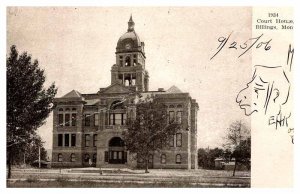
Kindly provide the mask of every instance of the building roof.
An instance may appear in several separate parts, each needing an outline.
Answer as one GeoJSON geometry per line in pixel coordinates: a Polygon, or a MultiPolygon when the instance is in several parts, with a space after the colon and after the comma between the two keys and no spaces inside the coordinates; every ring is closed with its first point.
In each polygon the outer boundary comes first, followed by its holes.
{"type": "Polygon", "coordinates": [[[80,93],[78,91],[74,90],[72,90],[72,91],[68,93],[61,97],[64,98],[81,98],[82,97],[80,93]]]}
{"type": "Polygon", "coordinates": [[[183,93],[179,88],[174,85],[173,86],[169,88],[166,92],[169,93],[183,93]]]}
{"type": "Polygon", "coordinates": [[[95,105],[101,100],[97,99],[92,99],[88,100],[85,100],[86,104],[84,105],[90,106],[95,105]]]}
{"type": "Polygon", "coordinates": [[[134,28],[134,22],[131,15],[128,24],[128,28],[127,32],[122,35],[119,39],[117,43],[117,52],[121,52],[124,51],[128,52],[128,50],[135,50],[143,52],[142,49],[142,44],[143,44],[138,35],[135,31],[134,28]],[[127,48],[127,45],[129,45],[132,47],[127,48]]]}

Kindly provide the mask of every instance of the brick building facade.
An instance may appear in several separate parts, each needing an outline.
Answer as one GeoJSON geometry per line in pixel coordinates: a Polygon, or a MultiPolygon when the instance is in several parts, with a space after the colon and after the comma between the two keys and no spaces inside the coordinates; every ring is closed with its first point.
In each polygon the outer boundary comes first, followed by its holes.
{"type": "Polygon", "coordinates": [[[149,163],[150,168],[172,168],[193,169],[197,168],[197,117],[198,105],[196,101],[190,97],[189,93],[183,93],[175,85],[167,90],[160,88],[156,91],[149,91],[149,75],[145,67],[145,60],[144,43],[139,38],[134,29],[134,23],[131,17],[128,23],[128,29],[126,33],[119,38],[116,49],[116,62],[111,69],[111,85],[105,88],[101,88],[97,93],[91,94],[82,94],[74,90],[59,98],[55,98],[55,107],[53,117],[53,136],[52,167],[86,167],[90,166],[105,167],[114,167],[127,166],[132,168],[141,167],[143,161],[134,160],[131,154],[126,150],[122,137],[122,133],[126,128],[126,118],[135,118],[135,109],[137,96],[144,97],[155,95],[160,102],[168,106],[168,110],[169,118],[174,119],[181,124],[181,128],[171,139],[167,146],[159,152],[155,152],[149,156],[149,163]]]}

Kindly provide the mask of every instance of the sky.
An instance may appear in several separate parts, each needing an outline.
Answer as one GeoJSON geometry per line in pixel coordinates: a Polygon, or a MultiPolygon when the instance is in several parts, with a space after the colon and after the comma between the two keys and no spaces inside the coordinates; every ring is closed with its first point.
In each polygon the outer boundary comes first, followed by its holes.
{"type": "MultiPolygon", "coordinates": [[[[16,45],[19,52],[26,51],[31,54],[33,59],[38,59],[41,68],[45,69],[46,78],[45,87],[49,86],[54,81],[58,89],[57,97],[60,97],[74,89],[82,93],[96,93],[100,88],[110,86],[110,70],[115,61],[115,51],[117,42],[120,36],[127,31],[127,23],[131,14],[135,23],[135,30],[141,39],[145,42],[146,66],[150,76],[149,89],[154,90],[161,88],[167,89],[173,85],[177,86],[182,92],[189,92],[192,98],[196,99],[199,105],[198,120],[198,147],[222,147],[226,130],[232,122],[241,120],[250,127],[250,119],[246,117],[235,101],[238,93],[252,77],[251,51],[238,59],[238,51],[227,48],[232,41],[243,42],[252,37],[251,20],[251,8],[231,7],[184,7],[55,7],[12,7],[7,9],[7,54],[11,45],[16,45]],[[217,48],[220,44],[220,37],[228,37],[231,32],[228,43],[212,60],[211,57],[217,52],[217,48]]],[[[45,147],[49,149],[52,147],[52,130],[53,118],[51,113],[44,126],[37,129],[45,142],[45,147]]]]}

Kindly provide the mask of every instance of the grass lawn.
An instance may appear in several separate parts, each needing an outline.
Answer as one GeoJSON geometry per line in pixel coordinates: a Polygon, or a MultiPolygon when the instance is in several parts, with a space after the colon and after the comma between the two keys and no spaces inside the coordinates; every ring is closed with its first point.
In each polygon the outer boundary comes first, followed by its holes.
{"type": "Polygon", "coordinates": [[[102,169],[104,174],[100,175],[99,170],[100,169],[93,168],[89,169],[43,169],[39,170],[35,169],[14,169],[12,172],[12,178],[7,181],[7,187],[26,187],[43,188],[56,187],[60,188],[65,187],[69,188],[76,187],[83,187],[88,188],[92,187],[109,188],[126,188],[133,187],[137,188],[141,187],[145,188],[158,187],[174,187],[178,188],[191,187],[250,187],[250,172],[246,171],[238,171],[235,177],[232,177],[232,171],[212,170],[205,170],[201,169],[195,170],[169,170],[151,169],[149,174],[145,174],[143,170],[138,170],[122,169],[118,170],[102,169]]]}

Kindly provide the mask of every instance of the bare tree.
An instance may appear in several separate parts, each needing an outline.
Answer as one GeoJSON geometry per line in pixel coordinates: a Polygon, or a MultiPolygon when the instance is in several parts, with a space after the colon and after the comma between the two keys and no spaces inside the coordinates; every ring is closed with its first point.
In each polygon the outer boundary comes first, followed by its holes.
{"type": "Polygon", "coordinates": [[[250,167],[251,149],[251,137],[250,130],[240,121],[235,121],[227,128],[224,147],[226,149],[231,150],[231,154],[232,153],[230,157],[231,159],[235,158],[235,163],[232,176],[235,176],[236,169],[238,164],[242,164],[246,165],[250,167]]]}

